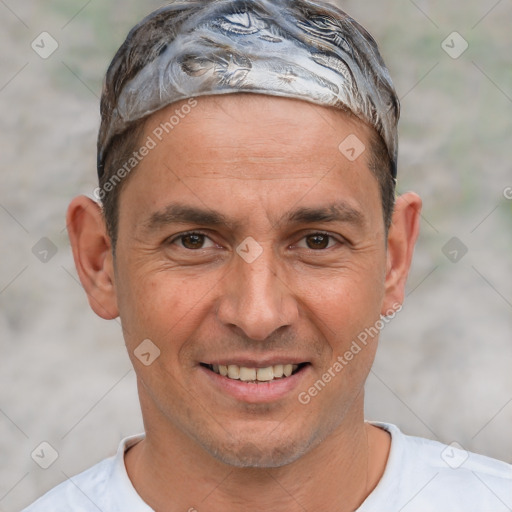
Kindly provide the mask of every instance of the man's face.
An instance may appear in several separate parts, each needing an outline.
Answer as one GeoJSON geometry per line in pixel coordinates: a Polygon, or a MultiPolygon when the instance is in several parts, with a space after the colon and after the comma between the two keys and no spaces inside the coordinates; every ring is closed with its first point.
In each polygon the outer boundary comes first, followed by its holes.
{"type": "MultiPolygon", "coordinates": [[[[149,117],[142,144],[149,134],[158,144],[140,164],[121,192],[115,267],[115,289],[127,347],[139,379],[139,390],[146,427],[192,440],[216,458],[232,465],[277,466],[293,461],[340,428],[361,420],[364,383],[375,355],[375,337],[305,405],[297,398],[325,374],[365,328],[371,327],[390,306],[385,290],[386,244],[378,182],[368,168],[369,128],[341,113],[298,100],[255,95],[198,98],[198,105],[159,142],[152,133],[181,106],[177,103],[149,117]],[[244,378],[254,378],[253,369],[287,364],[300,365],[292,376],[257,383],[231,379],[212,370],[212,365],[241,365],[244,378]],[[349,135],[356,136],[368,149],[353,162],[337,148],[349,135]],[[133,353],[146,338],[159,348],[160,356],[146,367],[133,353]]],[[[259,375],[269,379],[267,369],[259,375]]]]}

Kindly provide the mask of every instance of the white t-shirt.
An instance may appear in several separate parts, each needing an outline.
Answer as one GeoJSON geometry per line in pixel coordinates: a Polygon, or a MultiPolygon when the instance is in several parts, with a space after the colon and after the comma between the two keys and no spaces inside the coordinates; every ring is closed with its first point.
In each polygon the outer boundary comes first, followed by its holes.
{"type": "MultiPolygon", "coordinates": [[[[379,422],[369,422],[388,431],[391,435],[391,447],[385,471],[378,485],[356,512],[512,512],[512,465],[434,441],[403,434],[396,425],[379,422]]],[[[121,440],[117,454],[102,461],[89,469],[52,489],[21,512],[154,512],[137,493],[128,476],[124,462],[124,452],[143,438],[144,433],[121,440]]]]}

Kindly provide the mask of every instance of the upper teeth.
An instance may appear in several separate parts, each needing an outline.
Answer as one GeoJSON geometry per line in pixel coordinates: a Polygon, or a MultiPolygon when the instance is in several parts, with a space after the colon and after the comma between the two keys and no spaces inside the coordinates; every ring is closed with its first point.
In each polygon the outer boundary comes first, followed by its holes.
{"type": "Polygon", "coordinates": [[[232,364],[230,365],[212,365],[213,371],[221,375],[232,379],[246,381],[270,381],[276,378],[288,377],[298,368],[298,364],[275,365],[263,368],[251,368],[232,364]]]}

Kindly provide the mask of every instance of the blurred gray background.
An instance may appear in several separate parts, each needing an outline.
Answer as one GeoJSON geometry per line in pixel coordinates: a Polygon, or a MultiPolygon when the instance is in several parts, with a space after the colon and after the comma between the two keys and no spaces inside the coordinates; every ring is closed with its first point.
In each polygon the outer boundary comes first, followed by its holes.
{"type": "MultiPolygon", "coordinates": [[[[402,102],[398,191],[414,190],[425,200],[420,235],[409,280],[404,309],[382,333],[377,359],[367,385],[367,418],[397,423],[405,432],[449,443],[456,441],[466,449],[512,462],[512,179],[512,1],[468,0],[463,2],[350,0],[336,3],[364,25],[378,41],[402,102]]],[[[15,512],[58,483],[115,452],[120,438],[143,430],[133,371],[125,351],[119,322],[100,320],[90,309],[75,272],[65,226],[65,210],[72,197],[95,189],[95,147],[99,118],[99,96],[106,67],[133,24],[165,2],[126,0],[117,3],[94,0],[0,0],[0,160],[2,168],[0,175],[0,332],[1,346],[0,403],[0,512],[15,512]],[[60,454],[55,463],[45,471],[35,463],[30,454],[45,440],[60,454]],[[39,53],[51,50],[50,38],[42,49],[40,33],[49,32],[59,48],[45,60],[30,46],[35,39],[39,53]]]]}

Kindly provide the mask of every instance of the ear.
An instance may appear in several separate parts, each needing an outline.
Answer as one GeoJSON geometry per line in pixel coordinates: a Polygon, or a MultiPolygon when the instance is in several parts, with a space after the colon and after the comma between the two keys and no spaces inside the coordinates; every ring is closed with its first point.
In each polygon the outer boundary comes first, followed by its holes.
{"type": "Polygon", "coordinates": [[[385,294],[381,314],[386,315],[404,302],[405,286],[411,263],[415,245],[419,231],[419,225],[422,202],[420,197],[412,191],[399,196],[396,200],[392,221],[388,234],[385,288],[385,294]]]}
{"type": "Polygon", "coordinates": [[[86,196],[80,196],[73,199],[68,208],[66,221],[75,264],[79,278],[87,294],[90,306],[97,315],[105,319],[114,319],[119,315],[115,290],[113,259],[110,237],[108,236],[100,205],[86,196]]]}

